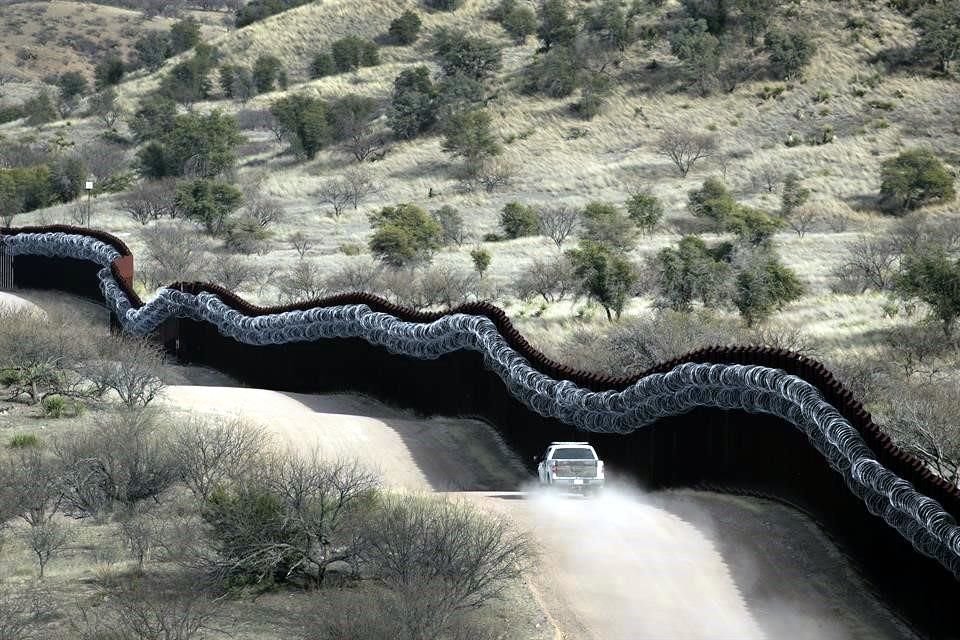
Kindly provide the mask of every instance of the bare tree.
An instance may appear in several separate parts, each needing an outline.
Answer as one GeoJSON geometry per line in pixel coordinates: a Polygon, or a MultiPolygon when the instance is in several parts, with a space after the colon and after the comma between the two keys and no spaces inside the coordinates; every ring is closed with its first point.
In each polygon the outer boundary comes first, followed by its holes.
{"type": "Polygon", "coordinates": [[[546,259],[534,259],[526,269],[521,272],[514,285],[514,292],[517,297],[523,300],[527,300],[537,295],[541,296],[545,302],[561,301],[568,295],[575,293],[578,283],[573,267],[565,256],[561,255],[546,259]]]}
{"type": "Polygon", "coordinates": [[[846,261],[840,265],[834,273],[841,289],[862,292],[872,288],[878,291],[888,290],[892,285],[895,269],[900,257],[896,244],[888,239],[862,236],[849,248],[846,261]]]}
{"type": "Polygon", "coordinates": [[[143,234],[146,244],[144,276],[149,286],[197,279],[206,261],[206,250],[209,245],[205,237],[192,227],[180,224],[167,224],[144,230],[143,234]]]}
{"type": "Polygon", "coordinates": [[[765,165],[760,169],[758,173],[753,176],[753,181],[755,188],[759,185],[769,193],[775,192],[783,180],[783,177],[779,169],[773,165],[765,165]]]}
{"type": "Polygon", "coordinates": [[[256,263],[243,257],[231,254],[220,256],[211,263],[208,273],[212,281],[232,291],[238,291],[255,282],[260,274],[260,270],[256,263]]]}
{"type": "Polygon", "coordinates": [[[25,585],[21,584],[11,585],[0,582],[0,639],[7,640],[32,640],[45,638],[44,631],[41,624],[44,617],[55,611],[55,607],[51,606],[47,601],[45,592],[36,585],[25,585]]]}
{"type": "Polygon", "coordinates": [[[0,478],[0,496],[4,501],[4,518],[16,516],[20,518],[32,527],[42,526],[51,521],[59,509],[63,497],[60,484],[60,466],[37,446],[12,451],[0,459],[5,467],[5,472],[0,478]]]}
{"type": "Polygon", "coordinates": [[[802,207],[791,212],[786,221],[789,227],[797,233],[798,237],[802,239],[809,231],[813,229],[819,217],[813,209],[808,207],[802,207]]]}
{"type": "Polygon", "coordinates": [[[311,239],[301,232],[299,230],[290,236],[288,240],[293,248],[297,251],[299,258],[303,259],[311,247],[312,243],[311,239]]]}
{"type": "Polygon", "coordinates": [[[152,549],[159,544],[163,534],[163,521],[149,512],[129,514],[127,518],[118,523],[116,531],[117,536],[126,548],[137,565],[137,573],[142,575],[144,563],[152,549]]]}
{"type": "Polygon", "coordinates": [[[90,226],[95,210],[94,198],[81,196],[75,202],[71,208],[71,220],[76,224],[80,226],[90,226]]]}
{"type": "Polygon", "coordinates": [[[180,462],[181,478],[198,499],[205,501],[215,487],[224,483],[231,475],[242,474],[257,456],[262,455],[267,439],[267,433],[259,427],[237,420],[215,421],[193,418],[179,425],[175,430],[173,447],[177,458],[180,462]]]}
{"type": "Polygon", "coordinates": [[[110,179],[127,166],[126,150],[120,145],[100,140],[95,140],[82,145],[79,151],[79,155],[88,170],[101,181],[110,179]]]}
{"type": "Polygon", "coordinates": [[[921,459],[937,474],[954,485],[960,485],[960,432],[956,428],[956,410],[960,403],[960,390],[950,382],[916,385],[898,385],[890,392],[895,394],[888,401],[889,415],[882,416],[884,422],[892,431],[899,444],[921,459]]]}
{"type": "Polygon", "coordinates": [[[327,180],[321,184],[314,194],[321,204],[327,205],[332,207],[334,217],[340,217],[346,207],[354,201],[354,191],[351,185],[345,180],[341,179],[335,180],[327,180]]]}
{"type": "Polygon", "coordinates": [[[158,414],[152,411],[140,410],[125,410],[99,418],[94,428],[64,436],[55,442],[54,450],[67,472],[63,480],[65,508],[78,517],[95,515],[106,506],[115,503],[129,508],[141,501],[151,499],[155,501],[181,476],[179,462],[173,452],[169,435],[159,424],[158,414]]]}
{"type": "MultiPolygon", "coordinates": [[[[432,631],[442,631],[455,612],[480,606],[501,594],[530,564],[533,553],[532,544],[526,535],[516,530],[505,521],[480,512],[463,501],[415,495],[387,495],[362,528],[362,555],[371,572],[390,588],[400,594],[420,593],[440,612],[432,631]]],[[[426,637],[436,637],[436,633],[428,633],[426,637]]]]}
{"type": "Polygon", "coordinates": [[[489,193],[509,186],[516,174],[516,170],[513,164],[500,158],[486,159],[473,179],[489,193]]]}
{"type": "Polygon", "coordinates": [[[665,131],[657,143],[656,149],[659,154],[669,159],[677,168],[681,176],[685,177],[697,161],[712,155],[716,148],[716,142],[714,137],[707,135],[695,133],[686,128],[675,127],[665,131]]]}
{"type": "Polygon", "coordinates": [[[235,478],[223,491],[224,499],[209,503],[203,515],[211,526],[212,542],[217,555],[214,559],[221,577],[240,576],[258,581],[299,579],[316,586],[322,585],[327,567],[333,562],[353,560],[356,554],[357,533],[353,524],[358,511],[368,508],[377,483],[376,476],[354,462],[323,462],[316,456],[303,456],[292,451],[262,459],[251,473],[235,478]],[[267,504],[269,508],[251,509],[256,504],[267,504]]]}
{"type": "Polygon", "coordinates": [[[123,335],[114,335],[101,342],[101,351],[99,359],[88,363],[86,368],[87,376],[103,391],[111,390],[117,393],[122,403],[129,408],[146,407],[166,386],[162,378],[162,369],[164,362],[164,355],[161,347],[148,339],[123,335]]]}
{"type": "Polygon", "coordinates": [[[325,281],[326,288],[332,292],[358,292],[375,291],[380,288],[380,282],[383,272],[383,266],[379,261],[364,259],[349,262],[328,277],[325,281]]]}
{"type": "Polygon", "coordinates": [[[362,202],[379,190],[379,186],[373,181],[368,172],[361,168],[353,168],[346,171],[343,175],[343,180],[350,190],[352,207],[355,211],[362,202]]]}
{"type": "Polygon", "coordinates": [[[579,210],[563,205],[545,207],[538,210],[540,232],[554,241],[558,249],[562,249],[562,244],[577,227],[579,220],[579,210]]]}
{"type": "Polygon", "coordinates": [[[84,375],[85,363],[93,353],[93,335],[85,329],[85,322],[76,316],[76,312],[50,308],[45,313],[0,311],[0,370],[6,371],[12,380],[7,389],[9,401],[24,398],[34,405],[53,395],[76,398],[98,397],[98,390],[84,375]]]}
{"type": "Polygon", "coordinates": [[[944,339],[942,328],[929,322],[923,322],[915,325],[903,325],[890,329],[884,336],[884,341],[891,355],[891,361],[900,367],[905,375],[910,376],[919,371],[933,377],[938,371],[936,364],[936,358],[952,348],[956,350],[956,345],[944,339]]]}
{"type": "Polygon", "coordinates": [[[122,210],[126,212],[136,221],[143,225],[165,216],[173,218],[176,216],[176,208],[174,204],[175,192],[175,182],[172,178],[154,181],[145,181],[123,195],[119,203],[122,210]]]}
{"type": "Polygon", "coordinates": [[[46,566],[50,560],[66,548],[71,538],[70,528],[52,520],[30,527],[23,532],[23,540],[28,547],[37,557],[39,568],[39,577],[43,579],[46,566]]]}
{"type": "Polygon", "coordinates": [[[277,281],[278,292],[280,300],[284,302],[292,302],[304,300],[313,300],[323,297],[328,291],[319,268],[312,260],[299,260],[291,269],[281,274],[277,281]]]}

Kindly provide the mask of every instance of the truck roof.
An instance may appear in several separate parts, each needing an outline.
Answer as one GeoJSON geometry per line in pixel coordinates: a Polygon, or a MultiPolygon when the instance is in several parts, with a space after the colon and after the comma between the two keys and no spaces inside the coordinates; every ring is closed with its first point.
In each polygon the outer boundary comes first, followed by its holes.
{"type": "Polygon", "coordinates": [[[550,443],[550,446],[557,446],[555,445],[568,446],[572,445],[581,446],[592,446],[587,442],[562,441],[555,441],[550,443]]]}

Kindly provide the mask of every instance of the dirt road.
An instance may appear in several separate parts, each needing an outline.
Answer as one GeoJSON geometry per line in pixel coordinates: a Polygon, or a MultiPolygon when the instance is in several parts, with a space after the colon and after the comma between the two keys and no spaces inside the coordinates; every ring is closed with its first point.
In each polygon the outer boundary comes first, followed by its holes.
{"type": "Polygon", "coordinates": [[[695,640],[910,638],[911,634],[878,601],[862,593],[858,579],[828,540],[801,514],[767,501],[694,492],[671,492],[646,496],[626,488],[612,488],[601,498],[589,500],[540,493],[529,486],[530,477],[486,424],[470,420],[422,419],[354,395],[315,396],[230,387],[180,385],[166,389],[162,402],[180,411],[238,415],[269,428],[279,440],[301,450],[317,449],[325,455],[355,457],[378,469],[386,485],[415,490],[453,491],[533,532],[543,553],[527,584],[544,611],[544,623],[554,627],[553,637],[571,640],[695,640]]]}

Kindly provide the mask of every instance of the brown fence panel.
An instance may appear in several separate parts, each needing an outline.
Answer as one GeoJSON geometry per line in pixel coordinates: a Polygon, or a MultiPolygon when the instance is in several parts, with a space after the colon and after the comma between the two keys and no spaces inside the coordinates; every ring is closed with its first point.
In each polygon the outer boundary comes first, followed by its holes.
{"type": "Polygon", "coordinates": [[[9,291],[13,290],[14,286],[13,257],[5,254],[2,243],[0,245],[0,291],[9,291]]]}

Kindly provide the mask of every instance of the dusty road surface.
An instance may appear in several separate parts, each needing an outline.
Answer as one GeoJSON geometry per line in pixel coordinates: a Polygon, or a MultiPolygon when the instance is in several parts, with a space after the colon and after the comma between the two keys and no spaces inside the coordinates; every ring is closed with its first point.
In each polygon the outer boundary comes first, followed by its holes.
{"type": "Polygon", "coordinates": [[[836,549],[811,522],[797,512],[768,501],[695,492],[669,492],[646,496],[626,488],[612,488],[595,500],[539,492],[529,485],[530,477],[489,427],[473,420],[423,419],[359,396],[292,394],[234,387],[176,385],[165,390],[162,402],[180,411],[239,416],[268,428],[282,442],[302,451],[317,450],[324,455],[354,457],[379,470],[386,485],[415,490],[451,491],[532,532],[542,554],[526,582],[556,640],[749,640],[754,638],[812,640],[911,638],[912,634],[876,599],[864,593],[859,580],[836,549]]]}
{"type": "Polygon", "coordinates": [[[17,312],[29,310],[39,311],[39,307],[22,297],[4,292],[0,292],[0,314],[10,312],[17,312]]]}

